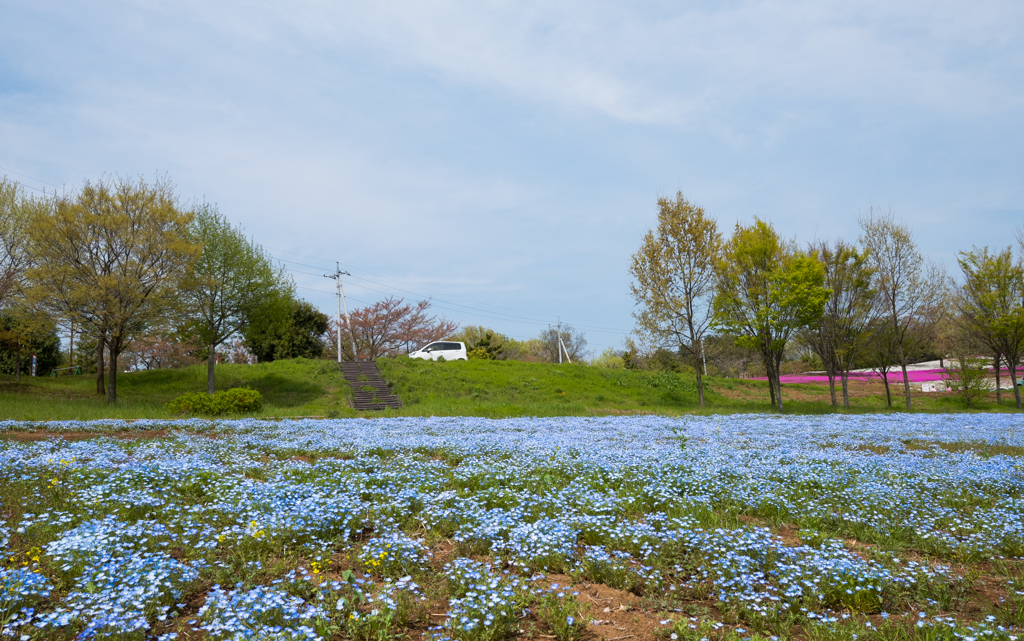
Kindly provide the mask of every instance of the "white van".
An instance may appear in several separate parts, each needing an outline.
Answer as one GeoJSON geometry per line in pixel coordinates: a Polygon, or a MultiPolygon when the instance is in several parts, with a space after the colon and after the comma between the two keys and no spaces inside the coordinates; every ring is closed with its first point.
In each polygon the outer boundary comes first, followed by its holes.
{"type": "Polygon", "coordinates": [[[429,344],[409,354],[409,358],[417,358],[436,361],[443,357],[445,361],[462,360],[468,360],[467,352],[465,344],[461,342],[441,341],[437,341],[429,344]]]}

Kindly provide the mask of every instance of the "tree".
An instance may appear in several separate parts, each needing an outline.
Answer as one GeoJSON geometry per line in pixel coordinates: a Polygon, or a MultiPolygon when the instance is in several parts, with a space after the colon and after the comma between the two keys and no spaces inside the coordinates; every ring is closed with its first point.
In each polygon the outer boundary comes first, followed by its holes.
{"type": "Polygon", "coordinates": [[[950,345],[952,357],[948,363],[943,374],[943,380],[949,389],[965,401],[967,408],[971,408],[974,402],[987,396],[989,392],[988,375],[984,360],[975,356],[984,346],[971,326],[972,320],[961,316],[960,322],[955,325],[950,337],[950,345]]]}
{"type": "Polygon", "coordinates": [[[492,329],[481,326],[467,326],[460,329],[457,333],[448,336],[444,339],[466,343],[468,357],[472,359],[499,360],[506,360],[508,356],[506,352],[511,340],[510,338],[492,329]]]}
{"type": "Polygon", "coordinates": [[[14,375],[19,383],[22,374],[29,374],[31,370],[31,355],[35,354],[37,376],[45,376],[61,364],[62,356],[60,349],[60,342],[55,324],[47,317],[29,313],[24,310],[10,310],[5,314],[0,316],[0,373],[14,375]]]}
{"type": "Polygon", "coordinates": [[[559,352],[561,351],[562,357],[580,363],[587,355],[586,349],[587,341],[583,333],[566,324],[561,324],[561,334],[556,327],[550,327],[539,335],[537,339],[540,357],[545,361],[556,363],[560,361],[559,352]],[[560,335],[564,350],[559,346],[558,339],[560,335]]]}
{"type": "Polygon", "coordinates": [[[597,357],[590,361],[591,366],[607,369],[622,369],[626,366],[621,350],[616,350],[612,347],[608,347],[597,357]]]}
{"type": "Polygon", "coordinates": [[[290,279],[283,269],[275,269],[270,256],[259,246],[247,239],[241,227],[235,227],[212,205],[203,205],[196,210],[190,229],[192,239],[203,247],[200,257],[191,266],[181,286],[181,298],[187,314],[183,329],[183,333],[196,336],[207,353],[207,392],[212,395],[215,390],[215,363],[217,347],[243,330],[262,299],[275,291],[290,292],[292,288],[290,279]]]}
{"type": "Polygon", "coordinates": [[[472,359],[491,360],[498,360],[505,350],[500,338],[494,336],[493,332],[487,332],[484,336],[480,338],[470,346],[468,346],[467,357],[472,359]]]}
{"type": "Polygon", "coordinates": [[[831,292],[824,285],[824,269],[817,259],[798,250],[794,242],[783,242],[770,224],[755,218],[755,223],[747,228],[737,224],[733,237],[726,244],[717,268],[717,290],[714,300],[714,323],[718,328],[737,335],[737,344],[760,352],[769,382],[770,398],[779,411],[784,411],[781,393],[780,366],[786,345],[795,332],[818,321],[831,292]]]}
{"type": "Polygon", "coordinates": [[[825,285],[831,292],[820,319],[806,334],[807,342],[821,359],[828,375],[832,406],[837,407],[835,376],[840,375],[844,408],[849,408],[848,377],[854,361],[869,334],[868,325],[871,319],[875,292],[872,288],[872,270],[868,263],[866,254],[839,240],[832,246],[823,241],[810,248],[824,267],[825,285]]]}
{"type": "Polygon", "coordinates": [[[891,335],[903,376],[906,407],[911,408],[910,383],[907,368],[912,354],[923,347],[936,323],[940,320],[946,279],[940,267],[932,264],[926,265],[914,242],[912,233],[907,225],[895,222],[892,212],[883,213],[873,207],[868,216],[859,220],[862,230],[861,243],[868,252],[870,266],[874,271],[874,288],[877,293],[876,304],[878,313],[890,327],[891,335]]]}
{"type": "Polygon", "coordinates": [[[0,181],[0,308],[6,306],[11,298],[18,293],[23,283],[24,274],[30,263],[30,253],[28,249],[28,222],[35,213],[48,207],[50,202],[27,197],[23,189],[18,183],[3,177],[0,181]]]}
{"type": "Polygon", "coordinates": [[[179,368],[193,365],[199,362],[196,354],[197,348],[194,343],[179,341],[171,332],[163,333],[157,332],[134,338],[122,352],[121,359],[126,370],[144,370],[168,368],[179,368]]]}
{"type": "Polygon", "coordinates": [[[699,404],[705,406],[701,367],[702,341],[711,321],[713,312],[711,301],[714,291],[715,269],[723,243],[716,222],[705,215],[704,209],[687,201],[681,192],[677,192],[675,199],[659,198],[658,229],[648,231],[639,250],[633,256],[629,272],[636,281],[629,286],[640,311],[634,312],[638,335],[655,344],[669,344],[691,356],[696,374],[699,404]]]}
{"type": "Polygon", "coordinates": [[[180,209],[171,185],[163,179],[149,185],[141,179],[136,182],[126,180],[86,182],[75,199],[61,198],[52,209],[34,216],[30,225],[31,249],[35,262],[28,272],[30,298],[33,303],[58,315],[70,316],[89,329],[98,341],[98,369],[102,377],[102,354],[105,345],[110,359],[106,392],[108,404],[117,400],[117,358],[133,337],[143,334],[146,327],[164,314],[188,263],[196,258],[201,249],[189,240],[188,227],[193,215],[180,209]]]}
{"type": "Polygon", "coordinates": [[[965,330],[993,354],[996,377],[997,403],[1000,399],[1000,379],[1001,361],[1006,360],[1012,380],[1017,410],[1021,408],[1020,388],[1016,385],[1017,368],[1024,345],[1024,260],[1015,260],[1009,246],[997,254],[990,254],[987,247],[959,253],[958,261],[964,276],[964,284],[958,289],[957,304],[965,330]]]}
{"type": "Polygon", "coordinates": [[[305,301],[284,298],[275,301],[255,311],[250,322],[245,326],[243,345],[249,350],[262,362],[300,357],[314,359],[322,357],[325,346],[325,335],[328,331],[329,321],[327,316],[305,301]]]}
{"type": "MultiPolygon", "coordinates": [[[[350,316],[351,326],[343,318],[341,329],[344,333],[354,332],[358,358],[373,359],[398,355],[452,335],[458,328],[458,324],[443,317],[437,317],[429,315],[430,301],[426,300],[413,304],[406,304],[402,298],[389,297],[368,306],[354,310],[350,316]]],[[[353,358],[350,346],[343,341],[343,355],[348,359],[353,358]]],[[[333,341],[338,336],[332,322],[329,331],[333,341]]]]}
{"type": "Polygon", "coordinates": [[[887,407],[892,409],[892,398],[888,375],[893,365],[898,359],[898,347],[895,340],[892,326],[883,319],[874,318],[868,325],[868,335],[866,343],[866,350],[871,369],[883,382],[886,394],[887,407]]]}

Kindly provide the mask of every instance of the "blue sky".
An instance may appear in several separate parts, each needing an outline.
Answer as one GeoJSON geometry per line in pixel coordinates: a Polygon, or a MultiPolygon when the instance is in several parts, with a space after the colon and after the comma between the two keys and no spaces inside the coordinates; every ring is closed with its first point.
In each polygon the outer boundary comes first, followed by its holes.
{"type": "Polygon", "coordinates": [[[682,191],[716,217],[725,231],[758,215],[801,243],[823,238],[857,238],[856,217],[875,204],[912,225],[923,252],[955,273],[955,252],[977,245],[1006,246],[1024,219],[1024,6],[1018,2],[602,2],[256,2],[142,1],[75,3],[40,1],[5,6],[0,26],[0,171],[37,189],[79,185],[86,177],[167,173],[185,199],[207,199],[293,270],[302,295],[326,311],[334,310],[333,284],[320,276],[338,260],[354,275],[345,286],[355,307],[389,294],[435,298],[435,310],[465,324],[483,324],[518,338],[532,337],[560,318],[584,330],[594,353],[620,344],[632,326],[627,265],[645,230],[654,224],[656,197],[682,191]]]}

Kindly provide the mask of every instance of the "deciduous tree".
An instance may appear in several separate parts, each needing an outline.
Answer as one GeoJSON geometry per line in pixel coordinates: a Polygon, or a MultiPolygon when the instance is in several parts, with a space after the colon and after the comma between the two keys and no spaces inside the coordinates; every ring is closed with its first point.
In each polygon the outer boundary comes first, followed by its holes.
{"type": "Polygon", "coordinates": [[[639,309],[634,313],[638,334],[645,342],[657,345],[670,345],[675,349],[690,355],[696,374],[699,405],[704,406],[704,390],[700,364],[703,338],[713,316],[712,302],[715,280],[715,267],[721,251],[722,241],[715,220],[706,216],[704,209],[689,202],[680,191],[674,199],[660,198],[657,229],[646,232],[640,249],[633,255],[630,272],[635,281],[629,287],[639,309]]]}
{"type": "Polygon", "coordinates": [[[800,251],[793,242],[784,242],[769,224],[755,218],[755,223],[747,228],[737,224],[733,237],[726,245],[717,269],[717,286],[714,301],[714,324],[720,328],[737,335],[737,344],[759,351],[765,366],[772,401],[780,412],[784,410],[781,392],[780,367],[786,345],[795,332],[817,322],[830,295],[824,284],[824,269],[817,259],[800,251]]]}
{"type": "Polygon", "coordinates": [[[561,348],[557,342],[560,335],[564,347],[563,358],[566,356],[574,362],[581,362],[587,355],[586,349],[587,341],[583,332],[577,330],[566,324],[561,324],[561,334],[556,327],[550,327],[546,330],[541,332],[537,339],[541,357],[548,362],[556,363],[560,361],[559,354],[561,348]]]}
{"type": "Polygon", "coordinates": [[[244,330],[244,346],[254,354],[260,362],[302,357],[313,359],[320,358],[324,351],[325,339],[329,326],[329,318],[306,301],[284,297],[279,300],[273,301],[257,310],[244,330]]]}
{"type": "Polygon", "coordinates": [[[171,185],[161,178],[150,185],[141,179],[86,182],[75,198],[61,198],[52,209],[33,217],[30,227],[31,249],[35,261],[28,272],[30,298],[34,304],[74,317],[97,337],[101,356],[105,343],[110,358],[108,383],[106,389],[108,403],[117,402],[117,358],[132,336],[141,335],[149,324],[162,316],[188,264],[197,257],[200,248],[189,240],[188,229],[192,214],[181,209],[171,185]]]}
{"type": "Polygon", "coordinates": [[[233,226],[213,205],[203,205],[196,210],[190,229],[192,239],[203,247],[200,257],[190,267],[181,285],[181,298],[185,312],[184,334],[197,337],[207,353],[207,390],[210,395],[215,392],[215,362],[217,348],[228,339],[240,334],[264,298],[292,291],[291,281],[283,269],[275,269],[271,257],[258,245],[246,238],[242,228],[233,226]]]}
{"type": "Polygon", "coordinates": [[[1011,374],[1017,409],[1021,409],[1020,388],[1016,385],[1017,369],[1024,343],[1024,261],[1014,258],[1010,246],[996,254],[991,254],[987,247],[959,253],[958,261],[964,276],[963,285],[958,289],[957,304],[965,330],[992,353],[996,372],[997,402],[999,401],[999,392],[1001,361],[1005,360],[1011,374]]]}
{"type": "Polygon", "coordinates": [[[912,354],[919,350],[930,337],[930,331],[940,319],[945,288],[945,275],[939,266],[925,262],[914,242],[912,232],[907,225],[895,221],[891,211],[884,213],[873,207],[868,216],[859,220],[862,230],[861,243],[868,252],[870,266],[874,271],[874,288],[876,292],[876,311],[890,327],[892,339],[903,375],[906,407],[911,408],[910,382],[907,368],[912,354]]]}
{"type": "Polygon", "coordinates": [[[51,204],[48,200],[31,198],[26,195],[23,188],[16,182],[3,177],[0,181],[0,308],[5,307],[13,296],[17,294],[23,283],[23,279],[31,258],[28,245],[28,224],[33,215],[41,211],[45,211],[51,204]]]}
{"type": "MultiPolygon", "coordinates": [[[[351,326],[342,318],[342,335],[354,332],[358,359],[374,359],[379,357],[396,356],[452,335],[458,328],[458,324],[445,318],[430,315],[430,301],[426,300],[413,304],[404,303],[404,299],[391,296],[368,306],[354,310],[350,316],[351,326]]],[[[346,359],[354,358],[346,341],[342,341],[343,354],[346,359]]],[[[328,333],[336,340],[336,330],[332,322],[328,333]]]]}
{"type": "Polygon", "coordinates": [[[807,332],[808,342],[822,360],[828,376],[832,405],[837,406],[835,383],[836,374],[840,376],[844,408],[849,408],[848,378],[855,359],[869,335],[868,325],[871,320],[875,293],[872,287],[872,269],[868,264],[866,254],[840,240],[831,245],[823,241],[810,247],[824,268],[825,286],[832,292],[825,304],[821,318],[807,332]]]}

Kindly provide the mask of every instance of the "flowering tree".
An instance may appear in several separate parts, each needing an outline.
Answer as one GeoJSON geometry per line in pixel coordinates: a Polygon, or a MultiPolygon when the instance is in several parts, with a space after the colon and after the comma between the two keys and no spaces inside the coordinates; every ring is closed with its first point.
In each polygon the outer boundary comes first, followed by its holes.
{"type": "MultiPolygon", "coordinates": [[[[396,356],[435,340],[440,340],[454,333],[458,328],[458,323],[442,317],[430,316],[430,300],[424,300],[414,304],[408,304],[401,298],[388,297],[371,305],[353,311],[350,318],[351,326],[343,319],[341,325],[343,359],[353,360],[349,338],[350,331],[354,334],[359,359],[373,359],[383,356],[396,356]]],[[[337,345],[337,323],[331,320],[328,332],[333,345],[337,345]]]]}

